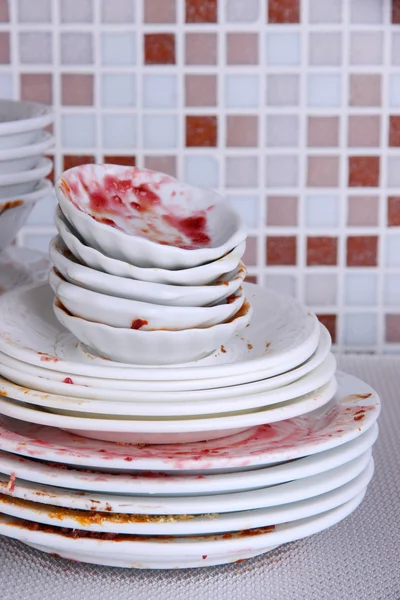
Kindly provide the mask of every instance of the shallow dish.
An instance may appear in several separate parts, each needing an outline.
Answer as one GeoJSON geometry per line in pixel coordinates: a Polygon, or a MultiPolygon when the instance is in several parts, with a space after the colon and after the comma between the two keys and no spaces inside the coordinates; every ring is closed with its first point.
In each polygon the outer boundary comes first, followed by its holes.
{"type": "Polygon", "coordinates": [[[35,143],[10,149],[0,150],[0,174],[14,173],[28,170],[37,166],[40,160],[42,154],[46,153],[54,144],[55,137],[43,130],[35,143]]]}
{"type": "MultiPolygon", "coordinates": [[[[275,525],[307,518],[335,508],[352,499],[366,489],[372,478],[375,468],[369,452],[366,456],[335,470],[330,481],[326,476],[320,475],[310,478],[310,487],[307,491],[297,483],[281,485],[293,491],[293,501],[282,490],[283,504],[278,501],[280,491],[275,488],[237,494],[226,494],[215,496],[202,496],[200,501],[204,506],[202,510],[195,498],[171,499],[152,499],[154,504],[160,500],[160,510],[156,512],[137,512],[133,514],[126,511],[111,513],[108,507],[107,512],[100,512],[94,499],[87,510],[72,509],[42,503],[40,497],[32,501],[13,497],[9,495],[0,496],[0,509],[2,513],[42,524],[89,531],[158,536],[201,535],[222,533],[275,525]],[[175,503],[187,506],[187,510],[182,509],[177,513],[161,512],[161,507],[175,503]],[[192,504],[198,508],[195,513],[190,513],[189,508],[192,504]],[[270,505],[267,498],[274,496],[274,490],[276,494],[270,505]],[[228,510],[220,512],[216,509],[220,506],[228,510]],[[317,495],[312,492],[326,490],[317,495]],[[230,508],[242,505],[247,508],[230,508]],[[262,505],[265,497],[266,507],[262,505]]],[[[131,504],[128,497],[126,504],[131,504]]]]}
{"type": "MultiPolygon", "coordinates": [[[[221,325],[226,338],[207,340],[210,329],[196,330],[196,340],[206,340],[208,345],[194,347],[192,337],[185,332],[156,332],[159,340],[165,340],[164,348],[149,348],[149,356],[144,358],[154,360],[154,351],[159,352],[158,359],[175,361],[173,366],[133,366],[129,364],[119,364],[91,354],[79,344],[74,336],[66,332],[52,313],[53,293],[48,285],[21,288],[0,298],[0,351],[24,362],[54,370],[66,370],[69,376],[80,374],[105,378],[145,381],[147,386],[149,381],[187,381],[213,378],[212,387],[222,387],[227,384],[244,383],[257,379],[255,373],[264,371],[258,378],[272,377],[299,366],[311,356],[317,348],[321,329],[318,319],[304,306],[291,297],[275,293],[260,286],[244,283],[243,288],[254,310],[254,317],[240,335],[235,335],[236,327],[243,328],[250,316],[248,312],[238,324],[238,318],[230,324],[221,325]],[[221,346],[225,347],[198,362],[176,364],[178,360],[188,360],[192,357],[221,346]],[[174,339],[178,342],[176,346],[172,346],[174,339]],[[181,345],[185,339],[185,348],[181,345]],[[222,377],[228,378],[221,382],[222,377]]],[[[138,330],[136,340],[149,340],[154,332],[142,332],[138,330]]],[[[134,350],[131,343],[135,330],[130,330],[127,342],[130,355],[134,350]]],[[[114,336],[114,327],[100,332],[114,336]]],[[[112,337],[109,342],[114,350],[119,346],[112,337]]],[[[131,359],[144,360],[141,354],[131,359]]],[[[61,318],[69,316],[61,310],[61,318]]],[[[95,345],[88,339],[88,346],[95,345]]]]}
{"type": "Polygon", "coordinates": [[[37,407],[0,397],[0,413],[15,418],[33,423],[58,427],[76,434],[95,439],[132,444],[168,444],[176,442],[192,442],[214,439],[238,433],[256,425],[270,423],[292,418],[315,410],[330,402],[338,387],[335,378],[311,394],[305,395],[288,402],[283,402],[271,407],[262,407],[251,410],[203,415],[192,415],[184,417],[120,417],[105,415],[101,418],[75,417],[49,413],[37,407]]]}
{"type": "Polygon", "coordinates": [[[111,257],[143,267],[158,267],[170,269],[190,268],[219,259],[246,239],[246,231],[239,217],[231,207],[215,192],[190,186],[164,174],[134,167],[125,167],[114,165],[82,165],[65,171],[56,183],[55,191],[63,213],[87,243],[111,257]]]}
{"type": "Polygon", "coordinates": [[[37,184],[35,189],[29,193],[14,195],[5,197],[4,199],[0,198],[0,251],[4,250],[14,239],[19,230],[23,227],[31,212],[38,201],[47,197],[50,193],[52,186],[50,181],[43,179],[37,184]]]}
{"type": "Polygon", "coordinates": [[[222,276],[210,285],[202,286],[182,286],[154,283],[116,276],[101,272],[81,264],[65,246],[60,236],[56,236],[50,244],[50,257],[58,272],[70,283],[98,293],[133,300],[167,306],[197,307],[204,306],[219,302],[235,293],[243,282],[248,271],[242,262],[238,268],[222,276]]]}
{"type": "Polygon", "coordinates": [[[167,540],[156,537],[117,537],[112,540],[74,537],[74,531],[48,526],[37,527],[33,523],[0,514],[0,534],[19,540],[39,550],[73,560],[97,564],[131,568],[174,569],[178,568],[201,567],[234,562],[255,556],[268,551],[277,545],[294,541],[322,531],[336,524],[351,514],[361,503],[365,495],[365,489],[360,494],[342,505],[318,515],[282,524],[248,531],[243,530],[228,536],[224,534],[189,537],[171,537],[167,540]]]}
{"type": "Polygon", "coordinates": [[[204,286],[210,284],[223,275],[236,269],[245,251],[246,244],[244,241],[220,259],[200,266],[187,269],[171,270],[156,268],[142,268],[123,261],[113,259],[86,245],[65,218],[58,205],[55,212],[55,224],[59,233],[65,244],[74,256],[82,263],[98,271],[125,278],[156,283],[186,286],[204,286]]]}
{"type": "Polygon", "coordinates": [[[244,433],[220,440],[182,446],[181,444],[136,446],[122,446],[118,444],[102,443],[100,453],[98,442],[69,434],[57,428],[40,426],[0,416],[0,450],[53,462],[108,470],[131,471],[187,472],[193,474],[231,469],[253,468],[295,459],[338,447],[357,438],[370,429],[377,420],[381,409],[381,403],[378,395],[369,385],[359,379],[337,371],[339,388],[334,401],[304,416],[250,429],[244,433]]]}
{"type": "Polygon", "coordinates": [[[4,174],[0,174],[0,199],[4,199],[10,196],[18,196],[22,194],[27,194],[34,191],[35,186],[39,180],[47,176],[51,171],[53,167],[53,163],[51,159],[42,157],[35,168],[29,169],[21,172],[4,174]]]}
{"type": "MultiPolygon", "coordinates": [[[[197,328],[209,328],[225,322],[234,317],[242,307],[245,300],[242,287],[233,294],[216,305],[205,307],[196,307],[166,306],[122,298],[94,292],[68,282],[53,268],[49,275],[49,282],[55,294],[65,309],[70,312],[72,317],[79,317],[80,319],[117,328],[140,330],[144,332],[159,331],[178,331],[197,328]]],[[[113,347],[109,347],[107,357],[114,359],[113,347]]],[[[73,333],[79,325],[79,321],[75,320],[73,333]]],[[[82,330],[86,328],[82,322],[82,330]]],[[[77,335],[79,340],[83,336],[77,335]]],[[[140,347],[135,350],[140,352],[140,347]]]]}
{"type": "Polygon", "coordinates": [[[196,496],[215,493],[238,492],[262,488],[298,480],[325,472],[347,463],[363,454],[372,447],[378,436],[378,426],[375,422],[368,430],[355,439],[337,447],[308,456],[266,467],[247,470],[246,468],[227,470],[216,474],[212,471],[196,471],[191,474],[146,472],[117,470],[112,473],[97,470],[93,467],[83,470],[56,463],[26,458],[11,453],[0,451],[0,472],[7,476],[7,483],[12,474],[18,479],[58,488],[67,488],[71,490],[84,490],[90,493],[91,498],[96,494],[111,493],[113,498],[118,494],[126,495],[133,494],[166,496],[196,496]]]}
{"type": "Polygon", "coordinates": [[[40,139],[42,133],[41,130],[53,122],[54,118],[54,114],[51,107],[43,104],[32,102],[0,99],[0,149],[9,149],[31,144],[40,139]]]}

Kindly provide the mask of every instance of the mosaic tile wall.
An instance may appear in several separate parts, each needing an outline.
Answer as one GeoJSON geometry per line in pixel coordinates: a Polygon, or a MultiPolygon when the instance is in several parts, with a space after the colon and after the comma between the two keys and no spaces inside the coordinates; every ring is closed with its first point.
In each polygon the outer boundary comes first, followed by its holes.
{"type": "MultiPolygon", "coordinates": [[[[400,341],[400,0],[69,0],[0,0],[0,95],[7,97],[39,100],[56,106],[56,134],[55,173],[82,162],[105,161],[138,165],[171,173],[189,182],[218,189],[243,216],[250,233],[246,257],[251,279],[294,295],[315,309],[330,329],[338,347],[361,351],[399,351],[400,341]]],[[[46,248],[53,231],[51,201],[38,207],[18,241],[36,248],[46,248]]]]}

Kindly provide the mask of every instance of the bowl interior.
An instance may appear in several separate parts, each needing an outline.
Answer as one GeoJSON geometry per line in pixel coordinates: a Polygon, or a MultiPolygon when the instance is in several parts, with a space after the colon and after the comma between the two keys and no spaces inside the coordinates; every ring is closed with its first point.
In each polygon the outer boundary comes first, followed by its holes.
{"type": "Polygon", "coordinates": [[[45,115],[48,111],[50,107],[34,102],[23,102],[0,99],[0,132],[1,130],[1,123],[7,123],[15,121],[19,121],[39,117],[45,115]]]}
{"type": "Polygon", "coordinates": [[[191,250],[218,247],[228,240],[240,228],[240,219],[232,209],[215,192],[194,187],[180,182],[174,178],[163,174],[143,169],[110,165],[83,165],[66,171],[57,183],[56,188],[57,194],[72,203],[75,208],[85,213],[100,223],[113,227],[127,234],[146,238],[157,243],[191,250]]]}

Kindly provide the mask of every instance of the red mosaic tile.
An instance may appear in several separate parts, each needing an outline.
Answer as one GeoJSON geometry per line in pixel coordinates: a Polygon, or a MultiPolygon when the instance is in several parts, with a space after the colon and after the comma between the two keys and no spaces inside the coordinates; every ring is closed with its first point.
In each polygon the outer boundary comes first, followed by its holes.
{"type": "Polygon", "coordinates": [[[136,157],[134,156],[122,156],[107,155],[103,156],[103,162],[107,164],[114,164],[122,166],[129,166],[131,167],[136,165],[136,157]]]}
{"type": "Polygon", "coordinates": [[[172,33],[155,33],[153,34],[145,34],[144,39],[144,56],[146,65],[165,64],[175,64],[175,35],[172,33]]]}
{"type": "Polygon", "coordinates": [[[386,314],[385,317],[385,336],[386,342],[391,343],[400,343],[400,315],[396,314],[386,314]]]}
{"type": "Polygon", "coordinates": [[[96,162],[95,157],[90,155],[63,155],[63,171],[80,165],[88,164],[96,162]]]}
{"type": "Polygon", "coordinates": [[[54,162],[54,155],[45,155],[45,156],[53,161],[53,167],[51,171],[47,176],[46,178],[54,184],[55,182],[54,162]]]}
{"type": "Polygon", "coordinates": [[[392,23],[395,24],[400,24],[400,0],[392,0],[392,23]]]}
{"type": "Polygon", "coordinates": [[[394,147],[400,147],[400,115],[391,115],[389,123],[389,146],[394,147]]]}
{"type": "Polygon", "coordinates": [[[267,264],[271,266],[286,265],[296,265],[297,261],[297,243],[296,236],[268,236],[266,241],[267,257],[267,264]]]}
{"type": "Polygon", "coordinates": [[[39,102],[51,105],[53,101],[52,86],[52,74],[48,73],[22,73],[20,76],[21,99],[29,101],[39,102]]]}
{"type": "Polygon", "coordinates": [[[268,23],[300,23],[300,0],[269,0],[268,5],[268,23]]]}
{"type": "Polygon", "coordinates": [[[388,221],[387,223],[389,227],[400,227],[400,197],[392,196],[388,198],[388,221]]]}
{"type": "Polygon", "coordinates": [[[185,17],[186,23],[217,23],[217,0],[186,0],[185,5],[185,17]]]}
{"type": "Polygon", "coordinates": [[[336,343],[337,335],[337,315],[333,314],[326,314],[322,315],[318,314],[317,317],[322,324],[327,328],[330,334],[332,339],[332,343],[336,343]]]}
{"type": "Polygon", "coordinates": [[[63,106],[93,106],[94,100],[94,76],[90,74],[61,74],[61,98],[63,106]]]}
{"type": "Polygon", "coordinates": [[[350,267],[362,267],[377,266],[378,262],[378,236],[349,236],[347,239],[347,259],[346,264],[350,267]]]}
{"type": "Polygon", "coordinates": [[[246,282],[256,284],[258,283],[258,279],[257,276],[253,275],[248,275],[245,279],[246,282]]]}
{"type": "Polygon", "coordinates": [[[217,144],[217,116],[200,116],[194,115],[192,116],[186,116],[186,147],[215,147],[217,144]]]}
{"type": "Polygon", "coordinates": [[[254,266],[257,264],[258,246],[257,238],[253,237],[248,237],[246,243],[246,247],[245,252],[243,256],[243,260],[246,265],[250,266],[254,266]]]}
{"type": "Polygon", "coordinates": [[[307,238],[307,266],[318,266],[322,265],[327,266],[333,266],[337,264],[338,244],[337,238],[325,236],[313,236],[307,238]]]}
{"type": "Polygon", "coordinates": [[[9,15],[8,0],[0,0],[0,22],[9,22],[9,15]]]}
{"type": "Polygon", "coordinates": [[[375,187],[379,186],[380,176],[380,160],[378,156],[351,156],[349,159],[349,178],[348,183],[350,187],[375,187]]]}
{"type": "Polygon", "coordinates": [[[9,32],[2,31],[1,33],[0,31],[0,64],[10,64],[10,36],[9,32]]]}

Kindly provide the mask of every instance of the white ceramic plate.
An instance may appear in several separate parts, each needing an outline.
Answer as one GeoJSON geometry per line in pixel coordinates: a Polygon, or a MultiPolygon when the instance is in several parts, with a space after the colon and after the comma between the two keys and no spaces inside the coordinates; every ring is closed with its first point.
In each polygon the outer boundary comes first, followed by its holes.
{"type": "Polygon", "coordinates": [[[143,268],[121,261],[113,259],[92,248],[79,239],[79,235],[68,222],[63,215],[58,205],[55,212],[55,224],[59,233],[65,244],[74,256],[82,263],[95,270],[124,278],[163,284],[186,286],[204,286],[211,283],[223,275],[236,269],[245,251],[246,243],[242,243],[217,261],[189,269],[173,270],[154,268],[143,268]]]}
{"type": "Polygon", "coordinates": [[[58,427],[89,438],[134,444],[163,444],[209,440],[235,433],[259,424],[272,423],[307,413],[327,404],[334,395],[338,387],[334,378],[313,393],[288,402],[275,405],[271,408],[263,407],[247,411],[204,415],[194,415],[187,417],[119,417],[105,415],[101,418],[73,417],[48,413],[38,408],[0,397],[0,413],[27,422],[58,427]]]}
{"type": "Polygon", "coordinates": [[[123,365],[85,353],[77,342],[58,322],[52,313],[53,294],[48,285],[33,286],[18,290],[0,298],[0,351],[22,361],[49,369],[66,371],[71,378],[74,374],[113,379],[128,379],[139,381],[165,381],[215,378],[215,387],[223,387],[226,383],[218,385],[219,377],[229,378],[229,385],[253,381],[257,378],[271,377],[291,370],[307,360],[315,351],[318,345],[320,330],[319,321],[308,309],[289,296],[281,295],[252,284],[244,283],[243,289],[254,310],[250,326],[224,346],[225,352],[221,351],[193,364],[188,363],[166,367],[154,367],[123,365]],[[253,375],[259,370],[263,371],[261,377],[253,375]],[[230,376],[237,379],[231,381],[230,376]]]}
{"type": "Polygon", "coordinates": [[[41,129],[53,122],[54,116],[52,108],[46,105],[31,102],[0,99],[0,149],[9,149],[33,143],[39,139],[42,133],[41,129]]]}
{"type": "Polygon", "coordinates": [[[336,360],[331,353],[315,370],[296,381],[280,388],[257,394],[241,395],[236,392],[234,397],[213,398],[213,394],[208,395],[208,391],[200,392],[172,392],[158,398],[156,393],[151,401],[145,398],[136,401],[132,392],[119,390],[94,390],[73,384],[52,382],[47,386],[47,380],[43,386],[41,379],[10,368],[0,363],[0,373],[9,379],[0,378],[0,395],[22,402],[47,408],[59,414],[78,413],[93,413],[130,416],[139,415],[156,416],[191,415],[210,414],[245,410],[262,406],[269,406],[296,398],[303,395],[312,393],[326,383],[334,376],[336,369],[336,360]],[[62,390],[74,392],[76,388],[80,388],[83,397],[77,397],[52,394],[47,387],[54,388],[54,384],[62,390]],[[103,400],[98,400],[95,396],[102,396],[103,400]],[[45,388],[40,391],[35,391],[40,387],[45,388]]]}
{"type": "Polygon", "coordinates": [[[15,196],[23,194],[27,194],[34,191],[35,186],[39,180],[47,176],[51,171],[53,167],[53,160],[43,157],[40,160],[35,168],[30,169],[16,173],[0,174],[0,199],[3,199],[13,195],[15,196]]]}
{"type": "Polygon", "coordinates": [[[110,257],[142,267],[159,267],[173,270],[193,267],[219,259],[246,239],[246,231],[238,215],[216,192],[187,185],[170,176],[145,169],[112,165],[79,165],[64,172],[54,186],[63,214],[90,246],[98,249],[110,257]]]}
{"type": "Polygon", "coordinates": [[[65,246],[60,236],[56,236],[50,243],[50,257],[55,267],[67,281],[91,291],[116,297],[167,306],[197,307],[204,306],[219,302],[235,293],[243,282],[247,272],[245,265],[241,262],[237,269],[222,276],[210,285],[194,286],[182,286],[154,283],[115,276],[93,269],[81,264],[65,246]]]}
{"type": "Polygon", "coordinates": [[[35,460],[0,451],[0,472],[5,474],[7,483],[10,476],[49,487],[53,489],[64,488],[71,490],[86,490],[92,498],[111,493],[114,500],[116,494],[150,496],[148,495],[169,496],[196,496],[214,493],[239,492],[257,489],[303,479],[329,471],[360,456],[372,447],[378,437],[378,427],[375,422],[371,428],[357,438],[340,446],[309,456],[267,467],[247,470],[209,474],[199,471],[192,475],[187,475],[137,471],[127,473],[123,471],[112,473],[95,470],[81,470],[63,465],[35,460]]]}
{"type": "Polygon", "coordinates": [[[35,143],[10,149],[11,148],[4,150],[0,148],[0,174],[13,173],[27,170],[36,167],[42,154],[46,153],[54,144],[55,138],[49,132],[41,131],[39,138],[35,143]]]}
{"type": "Polygon", "coordinates": [[[138,446],[128,446],[103,442],[101,446],[95,441],[67,433],[57,428],[40,426],[0,416],[0,450],[53,462],[92,468],[115,469],[122,471],[142,470],[153,471],[197,472],[202,471],[253,468],[311,455],[340,446],[358,437],[377,421],[381,406],[379,396],[368,384],[352,376],[338,372],[339,388],[334,401],[324,407],[305,416],[252,428],[244,433],[219,440],[183,446],[179,444],[138,446]]]}
{"type": "Polygon", "coordinates": [[[352,513],[362,501],[366,491],[362,491],[358,496],[340,506],[315,516],[275,526],[271,526],[247,532],[241,531],[237,533],[206,536],[186,537],[172,537],[167,540],[154,537],[117,537],[113,540],[81,538],[77,539],[72,532],[64,532],[59,528],[46,526],[35,529],[34,524],[4,515],[0,515],[0,534],[22,541],[37,549],[71,559],[91,563],[122,567],[162,569],[177,568],[202,567],[238,561],[263,553],[278,545],[306,537],[322,531],[336,524],[352,513]]]}
{"type": "MultiPolygon", "coordinates": [[[[198,328],[209,328],[229,320],[239,311],[244,302],[244,295],[242,287],[233,295],[212,306],[166,306],[116,297],[92,291],[68,282],[53,268],[49,275],[49,282],[54,292],[65,308],[74,316],[78,317],[82,320],[108,325],[111,327],[133,329],[144,332],[158,330],[177,331],[198,328]]],[[[114,351],[110,347],[108,355],[113,356],[114,351]]],[[[75,321],[78,327],[80,321],[75,321]]]]}
{"type": "MultiPolygon", "coordinates": [[[[223,495],[218,496],[219,502],[207,502],[207,497],[200,498],[204,503],[204,509],[192,516],[190,512],[170,513],[125,513],[97,512],[96,503],[92,503],[92,508],[84,511],[60,507],[4,496],[0,497],[0,510],[5,514],[39,523],[89,531],[144,535],[200,535],[230,532],[274,525],[309,517],[337,507],[350,500],[367,487],[373,475],[373,461],[369,455],[362,469],[358,466],[351,471],[348,464],[346,476],[336,476],[336,482],[326,487],[330,490],[311,497],[303,494],[307,498],[280,504],[279,502],[267,507],[224,512],[208,511],[207,505],[227,505],[229,499],[223,495]]],[[[248,492],[244,494],[261,494],[261,490],[257,492],[248,492]]],[[[179,498],[171,500],[179,505],[179,498]]]]}
{"type": "Polygon", "coordinates": [[[208,399],[228,398],[265,392],[291,384],[314,370],[327,359],[331,346],[331,339],[328,331],[321,323],[320,328],[321,333],[317,350],[307,361],[295,369],[274,377],[262,378],[263,372],[255,374],[257,380],[247,384],[235,385],[235,380],[230,378],[221,378],[226,383],[226,387],[213,387],[213,379],[178,381],[158,381],[154,382],[105,379],[75,375],[71,378],[67,372],[55,371],[20,361],[0,352],[0,364],[19,372],[19,379],[7,378],[25,385],[35,380],[21,378],[31,375],[40,379],[40,387],[37,380],[31,387],[35,389],[42,388],[45,384],[47,392],[64,395],[66,389],[69,396],[91,398],[92,390],[86,387],[110,391],[125,390],[131,393],[131,400],[159,401],[163,399],[170,400],[178,400],[184,397],[188,400],[196,400],[203,399],[206,393],[208,399]],[[71,380],[75,388],[66,388],[65,385],[70,385],[71,380]]]}

